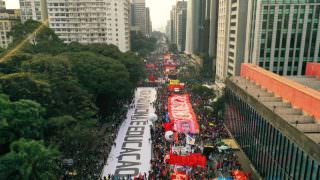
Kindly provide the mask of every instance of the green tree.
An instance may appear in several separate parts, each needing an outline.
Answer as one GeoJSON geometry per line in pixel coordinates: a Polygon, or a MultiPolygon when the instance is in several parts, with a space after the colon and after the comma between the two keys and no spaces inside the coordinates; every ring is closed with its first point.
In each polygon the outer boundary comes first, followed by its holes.
{"type": "Polygon", "coordinates": [[[52,85],[52,98],[53,100],[49,106],[48,112],[47,116],[50,117],[66,115],[70,115],[80,120],[92,120],[97,113],[97,108],[95,104],[93,95],[89,94],[88,91],[81,87],[81,85],[76,81],[60,81],[52,85]]]}
{"type": "Polygon", "coordinates": [[[1,94],[0,97],[0,115],[1,113],[0,120],[0,145],[8,146],[11,142],[20,138],[24,138],[41,139],[43,135],[44,120],[43,117],[45,109],[39,104],[33,101],[27,100],[21,100],[13,102],[10,101],[8,96],[1,94]]]}
{"type": "Polygon", "coordinates": [[[138,33],[134,32],[131,32],[131,49],[133,52],[137,52],[140,56],[144,57],[156,49],[156,47],[157,39],[156,39],[152,37],[147,37],[143,35],[139,32],[138,33]]]}
{"type": "Polygon", "coordinates": [[[77,76],[80,84],[84,87],[91,93],[95,96],[96,104],[99,108],[100,112],[100,115],[105,115],[109,109],[110,110],[118,106],[121,100],[126,100],[130,95],[132,87],[129,77],[129,73],[125,66],[119,62],[118,62],[113,59],[99,55],[87,52],[83,52],[81,53],[69,53],[68,55],[70,59],[73,64],[73,71],[77,76]]]}
{"type": "Polygon", "coordinates": [[[67,56],[63,55],[54,56],[45,54],[40,54],[34,56],[31,61],[23,62],[23,70],[31,73],[35,76],[41,79],[44,79],[49,82],[51,90],[51,94],[50,100],[48,100],[45,107],[48,109],[47,113],[47,117],[51,117],[60,116],[68,114],[78,119],[89,119],[93,117],[96,113],[97,109],[93,101],[92,103],[93,98],[77,81],[77,77],[72,71],[72,66],[67,56]]]}
{"type": "MultiPolygon", "coordinates": [[[[24,46],[23,49],[24,52],[35,53],[43,53],[43,52],[52,54],[56,54],[60,53],[64,51],[65,47],[63,43],[54,32],[53,30],[48,27],[44,27],[41,31],[36,34],[29,43],[24,46]]],[[[13,37],[13,42],[10,46],[9,49],[13,48],[20,43],[27,37],[31,35],[34,31],[42,25],[40,22],[32,20],[27,20],[27,21],[23,23],[19,23],[12,27],[11,31],[10,31],[9,35],[13,37]]]]}
{"type": "Polygon", "coordinates": [[[50,81],[54,83],[55,82],[72,80],[73,78],[72,69],[71,64],[68,58],[68,57],[61,55],[54,56],[47,54],[35,54],[37,55],[33,55],[31,60],[27,61],[25,61],[22,65],[22,70],[25,72],[29,72],[36,75],[41,79],[45,79],[50,81]]]}
{"type": "Polygon", "coordinates": [[[32,55],[27,53],[19,53],[10,58],[10,60],[3,62],[0,63],[0,72],[7,74],[13,73],[17,73],[21,71],[21,66],[23,62],[31,59],[32,57],[32,55]]]}
{"type": "Polygon", "coordinates": [[[117,61],[121,62],[126,67],[130,74],[130,81],[134,84],[135,84],[144,77],[144,63],[142,59],[134,54],[130,52],[125,53],[121,53],[117,47],[113,45],[94,44],[89,47],[89,48],[91,52],[94,52],[98,54],[103,56],[112,58],[117,61]]]}
{"type": "Polygon", "coordinates": [[[170,44],[169,47],[169,51],[173,53],[178,53],[178,49],[176,44],[170,44]]]}
{"type": "Polygon", "coordinates": [[[51,146],[46,147],[42,141],[37,141],[31,140],[21,139],[12,143],[10,147],[10,152],[1,157],[0,158],[0,177],[4,179],[21,180],[39,180],[46,179],[51,180],[59,179],[59,165],[58,167],[59,151],[55,148],[51,146]]]}
{"type": "Polygon", "coordinates": [[[203,99],[213,99],[215,98],[215,94],[213,90],[200,84],[194,84],[191,89],[192,92],[196,95],[202,98],[203,99]]]}
{"type": "Polygon", "coordinates": [[[219,118],[223,118],[225,110],[225,95],[223,95],[218,98],[217,99],[215,102],[213,102],[212,106],[214,110],[215,114],[215,116],[219,118]]]}
{"type": "Polygon", "coordinates": [[[48,106],[46,105],[51,102],[50,101],[51,91],[50,86],[47,81],[39,80],[35,79],[31,73],[13,73],[15,74],[11,74],[5,75],[0,77],[0,84],[2,85],[3,91],[6,94],[10,96],[10,99],[16,101],[20,99],[30,99],[38,102],[44,106],[48,106]]]}

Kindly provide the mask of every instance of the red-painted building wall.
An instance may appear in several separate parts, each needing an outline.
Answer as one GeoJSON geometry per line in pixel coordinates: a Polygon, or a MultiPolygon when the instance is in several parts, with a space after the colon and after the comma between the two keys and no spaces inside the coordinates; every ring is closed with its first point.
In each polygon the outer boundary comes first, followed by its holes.
{"type": "Polygon", "coordinates": [[[320,63],[313,63],[309,62],[308,64],[307,62],[306,71],[306,75],[309,76],[309,75],[312,76],[316,76],[319,80],[320,78],[320,63]]]}
{"type": "MultiPolygon", "coordinates": [[[[241,69],[241,76],[254,81],[258,84],[279,96],[280,96],[285,100],[289,101],[293,106],[301,108],[304,111],[312,115],[320,122],[320,92],[316,90],[306,87],[294,81],[278,75],[252,64],[242,64],[241,69]]],[[[315,71],[308,70],[310,71],[310,73],[315,71]]]]}

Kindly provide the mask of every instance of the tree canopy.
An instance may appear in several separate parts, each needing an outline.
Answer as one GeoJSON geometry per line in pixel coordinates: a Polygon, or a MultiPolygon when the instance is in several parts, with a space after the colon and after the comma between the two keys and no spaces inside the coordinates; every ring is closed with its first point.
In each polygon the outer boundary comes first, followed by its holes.
{"type": "Polygon", "coordinates": [[[149,53],[155,50],[156,49],[156,45],[157,39],[153,37],[148,37],[144,36],[141,32],[131,32],[131,48],[133,52],[137,52],[140,55],[144,57],[145,56],[149,53]]]}
{"type": "Polygon", "coordinates": [[[20,140],[13,142],[10,147],[10,152],[1,157],[0,158],[0,177],[4,179],[8,179],[17,180],[24,179],[28,180],[30,179],[39,180],[46,179],[50,180],[54,180],[59,178],[59,171],[58,160],[60,155],[57,149],[51,146],[46,147],[42,141],[36,141],[32,140],[20,139],[20,140]]]}
{"type": "MultiPolygon", "coordinates": [[[[50,28],[44,26],[43,30],[36,34],[20,49],[6,61],[0,63],[0,177],[7,179],[58,179],[59,168],[57,164],[61,156],[78,159],[78,155],[85,151],[90,151],[98,139],[98,125],[108,121],[107,116],[115,112],[120,111],[125,103],[129,102],[135,87],[144,77],[144,63],[142,58],[133,52],[122,53],[115,45],[95,44],[85,45],[74,42],[69,44],[64,44],[50,28]]],[[[10,33],[13,38],[13,42],[7,50],[0,51],[0,55],[4,56],[9,50],[14,48],[43,24],[39,22],[29,20],[24,23],[16,24],[10,33]]],[[[136,42],[141,44],[133,44],[137,51],[142,49],[142,55],[154,49],[156,40],[144,37],[136,42]]]]}

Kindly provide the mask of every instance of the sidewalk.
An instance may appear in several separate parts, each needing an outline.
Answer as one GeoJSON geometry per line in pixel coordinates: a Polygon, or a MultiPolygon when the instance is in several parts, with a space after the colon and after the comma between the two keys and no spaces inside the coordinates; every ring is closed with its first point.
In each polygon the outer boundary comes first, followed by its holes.
{"type": "MultiPolygon", "coordinates": [[[[237,156],[242,168],[244,172],[251,172],[252,174],[251,180],[259,180],[263,178],[260,175],[251,163],[251,162],[238,144],[234,139],[230,138],[231,139],[225,139],[221,141],[223,141],[230,147],[237,156]]],[[[227,132],[231,135],[229,131],[227,132]]]]}

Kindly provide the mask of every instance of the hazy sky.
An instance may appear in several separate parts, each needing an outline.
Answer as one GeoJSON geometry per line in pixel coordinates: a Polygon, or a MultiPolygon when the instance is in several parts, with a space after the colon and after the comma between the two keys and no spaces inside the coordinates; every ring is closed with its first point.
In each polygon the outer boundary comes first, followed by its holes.
{"type": "MultiPolygon", "coordinates": [[[[165,27],[167,21],[170,17],[170,12],[172,5],[174,5],[176,1],[177,0],[146,0],[146,6],[150,8],[151,17],[153,26],[153,29],[157,30],[162,29],[165,27]]],[[[20,8],[19,7],[19,0],[5,0],[6,2],[7,8],[14,9],[20,8]]]]}

